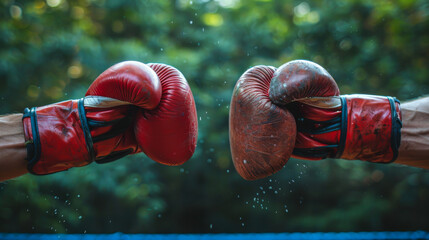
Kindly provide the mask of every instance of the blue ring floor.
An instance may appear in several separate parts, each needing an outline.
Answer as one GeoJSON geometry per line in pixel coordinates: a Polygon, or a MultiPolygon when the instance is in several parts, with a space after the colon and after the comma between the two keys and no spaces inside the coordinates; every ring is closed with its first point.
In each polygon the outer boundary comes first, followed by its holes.
{"type": "Polygon", "coordinates": [[[400,240],[429,239],[429,233],[424,231],[414,231],[412,232],[341,232],[337,233],[329,232],[325,233],[321,232],[309,233],[254,233],[232,234],[126,234],[122,233],[106,234],[35,234],[13,233],[0,233],[0,240],[103,240],[186,240],[198,240],[196,239],[211,240],[219,239],[226,240],[308,240],[365,240],[400,240]]]}

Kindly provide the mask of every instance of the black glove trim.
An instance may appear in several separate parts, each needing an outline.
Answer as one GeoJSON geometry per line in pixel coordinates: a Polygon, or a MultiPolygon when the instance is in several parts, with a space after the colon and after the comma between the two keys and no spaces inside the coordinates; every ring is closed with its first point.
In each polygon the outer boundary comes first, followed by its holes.
{"type": "Polygon", "coordinates": [[[23,119],[29,117],[30,117],[32,136],[33,137],[32,141],[26,142],[27,156],[26,160],[28,161],[27,168],[30,173],[37,175],[45,175],[43,174],[38,174],[33,171],[33,168],[36,163],[40,160],[41,148],[40,138],[39,133],[37,120],[36,107],[34,107],[30,110],[29,108],[25,108],[23,116],[23,119]]]}
{"type": "Polygon", "coordinates": [[[348,122],[347,101],[345,97],[344,96],[340,96],[341,104],[341,127],[340,140],[338,146],[337,152],[335,156],[330,156],[336,158],[341,158],[341,156],[343,153],[345,147],[347,134],[348,122]]]}
{"type": "Polygon", "coordinates": [[[330,157],[331,154],[332,156],[333,149],[339,148],[338,147],[338,145],[328,145],[326,146],[317,147],[309,148],[294,148],[293,151],[293,155],[294,155],[307,158],[322,158],[322,159],[330,157]]]}
{"type": "Polygon", "coordinates": [[[389,101],[391,108],[392,123],[391,138],[391,145],[393,153],[393,155],[392,160],[387,163],[394,162],[398,156],[398,150],[400,145],[401,139],[401,134],[402,122],[399,118],[399,115],[397,111],[396,112],[396,107],[395,103],[401,104],[399,103],[401,102],[397,99],[392,97],[387,97],[389,101]]]}
{"type": "Polygon", "coordinates": [[[297,121],[297,129],[299,132],[311,134],[322,134],[335,131],[340,130],[341,126],[341,118],[340,116],[326,121],[317,121],[309,119],[303,118],[298,118],[297,121]],[[317,124],[321,125],[321,127],[315,127],[313,126],[317,124]]]}
{"type": "Polygon", "coordinates": [[[79,116],[81,123],[82,128],[84,135],[85,140],[87,149],[90,156],[90,162],[95,161],[95,153],[93,145],[93,141],[88,124],[88,122],[86,116],[84,105],[84,99],[82,98],[78,100],[78,108],[79,116]]]}
{"type": "Polygon", "coordinates": [[[90,129],[92,129],[98,127],[115,126],[115,128],[113,128],[109,131],[101,135],[92,137],[92,139],[94,143],[106,140],[115,137],[128,129],[132,123],[132,119],[128,114],[127,116],[121,119],[114,120],[110,121],[99,121],[88,119],[88,124],[90,129]]]}
{"type": "Polygon", "coordinates": [[[117,160],[130,154],[135,150],[131,149],[127,149],[110,153],[109,155],[99,158],[98,158],[94,161],[99,164],[108,163],[117,160]]]}

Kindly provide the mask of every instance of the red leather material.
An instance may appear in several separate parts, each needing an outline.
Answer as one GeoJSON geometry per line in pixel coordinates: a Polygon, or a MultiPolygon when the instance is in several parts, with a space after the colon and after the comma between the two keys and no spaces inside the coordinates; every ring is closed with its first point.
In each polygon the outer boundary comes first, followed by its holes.
{"type": "Polygon", "coordinates": [[[269,98],[269,89],[270,83],[275,71],[275,67],[265,66],[256,66],[246,71],[237,82],[234,89],[230,105],[229,126],[229,130],[232,159],[236,170],[245,180],[253,180],[263,178],[273,174],[281,169],[286,163],[290,157],[295,144],[296,128],[294,117],[288,110],[279,107],[273,104],[269,98]]]}
{"type": "MultiPolygon", "coordinates": [[[[320,121],[326,121],[343,116],[345,118],[342,127],[338,130],[316,134],[309,132],[298,130],[297,139],[295,146],[298,149],[308,149],[333,145],[339,145],[332,149],[327,157],[354,160],[361,160],[373,162],[391,162],[395,157],[394,151],[392,147],[392,131],[393,116],[390,103],[387,97],[379,96],[353,94],[355,95],[343,95],[346,105],[346,114],[341,113],[341,108],[325,109],[300,103],[295,106],[302,111],[294,111],[296,117],[320,121]],[[341,143],[341,134],[343,130],[345,133],[345,141],[341,143]]],[[[293,154],[293,157],[302,159],[313,160],[317,160],[325,158],[317,156],[302,156],[293,154]]],[[[401,120],[399,103],[395,101],[395,107],[399,120],[401,120]]],[[[321,126],[313,125],[314,129],[318,129],[321,126]]]]}
{"type": "Polygon", "coordinates": [[[90,86],[85,96],[93,95],[94,96],[103,96],[125,101],[145,109],[154,109],[158,104],[161,98],[161,88],[159,78],[152,69],[143,63],[135,61],[126,61],[114,65],[102,73],[90,86]]]}
{"type": "MultiPolygon", "coordinates": [[[[347,132],[345,145],[343,153],[339,158],[348,159],[358,159],[373,162],[391,162],[394,156],[391,142],[392,134],[392,117],[391,106],[387,97],[366,95],[345,95],[347,106],[347,115],[348,119],[347,126],[347,132]]],[[[395,106],[397,112],[400,113],[400,105],[396,101],[395,106]]],[[[401,121],[401,116],[399,113],[399,118],[401,121]]]]}
{"type": "Polygon", "coordinates": [[[180,165],[187,161],[194,153],[196,146],[198,134],[198,127],[197,116],[194,99],[190,88],[185,78],[180,71],[168,65],[155,63],[147,65],[153,69],[158,76],[160,80],[162,88],[162,95],[161,100],[156,109],[149,111],[142,111],[138,112],[135,128],[136,137],[139,144],[145,154],[157,162],[168,165],[180,165]]]}
{"type": "MultiPolygon", "coordinates": [[[[291,111],[296,119],[303,118],[318,121],[325,121],[333,118],[342,113],[337,110],[328,109],[330,110],[321,109],[297,102],[298,100],[302,99],[318,97],[325,97],[338,96],[340,93],[338,86],[332,76],[322,67],[316,63],[304,60],[295,60],[284,64],[275,71],[270,87],[270,98],[275,104],[291,111]]],[[[298,129],[296,140],[295,148],[304,148],[325,147],[335,142],[339,136],[339,132],[335,133],[328,133],[316,134],[304,132],[298,129]]],[[[323,158],[319,156],[307,156],[303,159],[314,160],[318,160],[323,158]]],[[[293,154],[293,158],[303,158],[301,155],[293,154]]],[[[315,125],[311,127],[316,129],[321,127],[315,125]]],[[[300,125],[298,120],[298,126],[300,125]]]]}
{"type": "MultiPolygon", "coordinates": [[[[340,129],[333,131],[324,132],[315,134],[313,130],[319,130],[326,126],[323,124],[312,124],[311,127],[305,126],[307,127],[302,126],[298,120],[298,127],[297,139],[295,145],[295,149],[308,149],[320,147],[326,147],[338,144],[340,140],[340,136],[341,132],[340,129]]],[[[325,109],[312,106],[298,102],[296,102],[290,107],[292,112],[297,119],[308,119],[319,122],[326,121],[341,117],[341,107],[325,109]]],[[[303,157],[298,154],[292,154],[292,157],[300,159],[311,160],[320,160],[325,158],[317,155],[311,156],[307,156],[303,157]]],[[[331,150],[329,157],[334,157],[339,149],[335,148],[331,150]]]]}
{"type": "MultiPolygon", "coordinates": [[[[107,156],[113,152],[122,151],[122,150],[131,149],[133,154],[141,152],[134,135],[134,121],[131,121],[128,126],[123,132],[123,133],[105,140],[93,143],[93,147],[95,152],[95,155],[99,158],[107,156]]],[[[85,108],[86,114],[86,118],[89,120],[109,122],[110,121],[120,120],[123,119],[129,115],[136,115],[133,113],[139,109],[132,106],[117,106],[119,107],[107,108],[85,108]]],[[[114,130],[118,126],[114,124],[109,126],[95,128],[91,129],[91,136],[95,137],[100,136],[114,130]]]]}
{"type": "MultiPolygon", "coordinates": [[[[65,170],[74,167],[78,167],[86,165],[91,162],[82,129],[79,114],[77,108],[77,101],[71,100],[37,108],[37,115],[38,129],[41,149],[40,150],[40,160],[32,167],[31,172],[37,174],[47,174],[65,170]]],[[[30,118],[24,118],[24,133],[26,142],[34,140],[30,120],[30,118]]]]}
{"type": "Polygon", "coordinates": [[[270,88],[270,98],[273,102],[290,110],[296,119],[298,132],[293,157],[310,160],[317,160],[330,157],[331,158],[356,159],[374,162],[390,162],[396,158],[400,137],[400,130],[401,124],[399,103],[387,97],[364,95],[348,95],[340,97],[343,106],[337,105],[328,106],[323,102],[312,101],[318,97],[327,98],[339,95],[339,90],[333,78],[320,66],[311,62],[298,60],[287,63],[278,69],[274,75],[270,88]],[[392,111],[391,103],[395,105],[396,111],[392,111]]]}
{"type": "Polygon", "coordinates": [[[274,74],[270,87],[270,98],[276,105],[283,106],[295,100],[312,97],[316,97],[339,96],[339,90],[335,81],[332,77],[324,68],[317,64],[306,60],[294,60],[296,61],[291,61],[280,66],[274,74]]]}
{"type": "MultiPolygon", "coordinates": [[[[298,120],[298,129],[297,138],[295,146],[296,149],[312,149],[322,147],[338,145],[337,147],[333,147],[327,156],[321,157],[316,155],[312,156],[301,156],[295,153],[292,157],[309,160],[319,160],[326,157],[347,159],[352,160],[361,160],[373,162],[391,162],[395,157],[394,151],[392,147],[392,122],[393,124],[391,106],[387,97],[355,94],[357,95],[343,95],[346,101],[346,114],[341,113],[341,108],[325,109],[296,102],[295,106],[298,110],[293,111],[295,117],[320,121],[327,121],[344,116],[345,118],[344,126],[336,130],[316,134],[302,126],[298,120]],[[346,133],[344,142],[341,142],[341,134],[343,130],[346,133]],[[340,149],[343,149],[342,154],[340,149]]],[[[396,111],[399,115],[399,120],[401,120],[399,103],[395,102],[396,111]]],[[[320,129],[322,126],[315,124],[310,129],[320,129]]]]}
{"type": "MultiPolygon", "coordinates": [[[[340,136],[340,130],[337,131],[329,132],[321,134],[315,134],[299,132],[297,134],[297,140],[295,146],[297,148],[306,148],[319,147],[331,145],[336,144],[339,142],[340,136]]],[[[300,158],[301,157],[293,155],[295,156],[294,157],[300,158]]],[[[320,159],[322,158],[318,158],[316,159],[320,159]]]]}
{"type": "MultiPolygon", "coordinates": [[[[157,107],[161,99],[162,91],[161,83],[156,73],[147,65],[143,63],[135,61],[126,61],[114,65],[102,73],[91,85],[87,91],[86,96],[102,96],[112,98],[130,103],[141,108],[140,110],[132,106],[124,106],[105,109],[101,111],[97,108],[87,110],[87,118],[100,121],[104,119],[110,121],[123,118],[131,114],[138,115],[135,113],[153,109],[157,107]]],[[[134,154],[140,152],[134,132],[134,122],[133,120],[123,135],[108,139],[99,143],[94,143],[94,148],[96,152],[97,156],[106,156],[115,151],[120,151],[131,148],[134,154]]],[[[91,134],[94,136],[110,131],[112,127],[106,127],[98,128],[96,132],[92,131],[91,134]]]]}

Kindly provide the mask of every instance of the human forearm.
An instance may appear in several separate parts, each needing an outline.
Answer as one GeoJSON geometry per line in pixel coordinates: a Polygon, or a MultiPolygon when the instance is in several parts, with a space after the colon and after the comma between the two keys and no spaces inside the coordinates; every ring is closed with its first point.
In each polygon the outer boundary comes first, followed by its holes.
{"type": "Polygon", "coordinates": [[[2,181],[16,177],[27,173],[26,162],[25,158],[26,156],[26,150],[24,140],[24,136],[22,124],[22,114],[13,114],[9,115],[0,116],[0,181],[2,181]]]}
{"type": "Polygon", "coordinates": [[[401,143],[397,160],[394,162],[401,164],[417,167],[429,169],[429,97],[426,97],[401,104],[402,119],[403,125],[401,132],[401,143]]]}

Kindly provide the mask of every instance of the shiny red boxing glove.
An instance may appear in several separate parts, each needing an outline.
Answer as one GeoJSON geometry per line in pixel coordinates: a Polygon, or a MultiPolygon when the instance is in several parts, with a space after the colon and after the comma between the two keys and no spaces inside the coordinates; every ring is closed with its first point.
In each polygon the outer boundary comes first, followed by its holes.
{"type": "Polygon", "coordinates": [[[348,95],[338,96],[339,92],[334,79],[321,67],[313,62],[299,60],[287,63],[278,69],[279,74],[274,77],[270,86],[270,97],[273,102],[290,110],[295,117],[298,131],[295,147],[292,156],[299,158],[313,160],[328,158],[339,158],[353,160],[361,160],[373,162],[391,162],[396,159],[400,142],[401,117],[399,101],[391,97],[364,95],[348,95]],[[322,83],[318,76],[324,76],[322,83]]]}
{"type": "Polygon", "coordinates": [[[137,140],[144,153],[152,159],[160,163],[168,165],[180,165],[187,161],[194,153],[196,146],[198,134],[198,122],[195,104],[191,89],[182,73],[174,67],[168,65],[157,63],[149,63],[148,66],[154,70],[160,80],[162,88],[162,96],[158,105],[155,109],[148,111],[139,111],[136,118],[135,131],[137,140]]]}
{"type": "Polygon", "coordinates": [[[161,98],[161,87],[159,79],[152,69],[142,63],[130,61],[116,64],[101,74],[88,89],[87,97],[79,100],[71,100],[40,107],[25,110],[23,118],[24,132],[27,148],[28,171],[40,175],[53,173],[66,170],[72,167],[78,167],[86,165],[94,161],[101,163],[113,161],[129,154],[140,152],[134,133],[134,123],[137,110],[142,111],[156,108],[161,98]]]}
{"type": "Polygon", "coordinates": [[[238,80],[234,88],[230,105],[229,122],[229,131],[232,159],[236,170],[245,180],[253,180],[262,178],[271,175],[281,169],[290,157],[295,144],[296,130],[295,120],[291,113],[286,109],[276,106],[269,98],[269,88],[271,80],[276,70],[274,67],[266,66],[256,66],[247,70],[238,80]]]}

